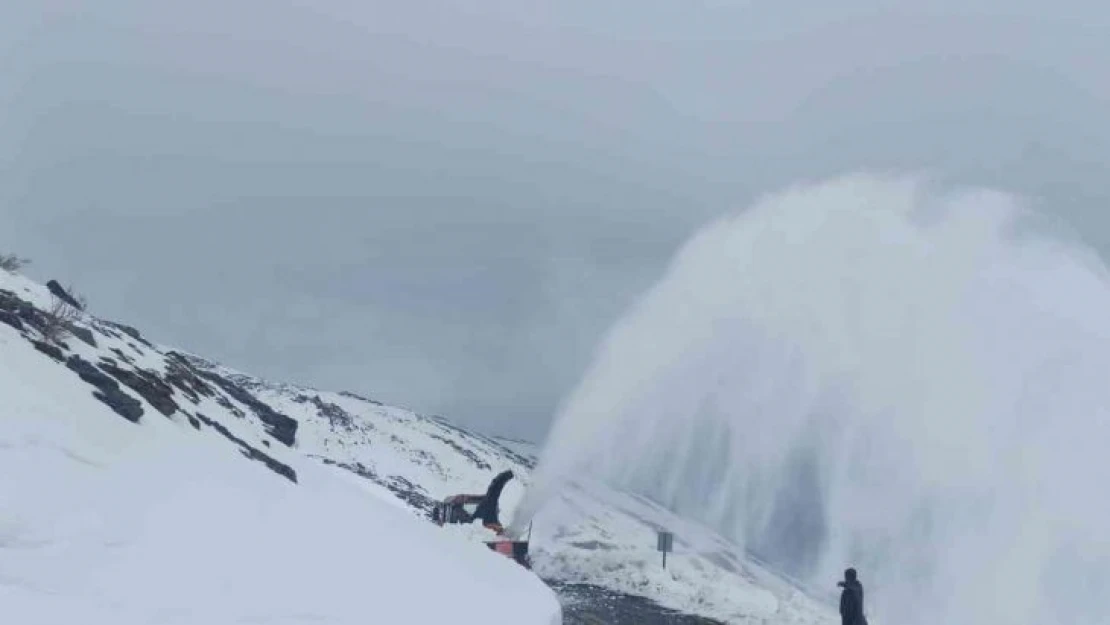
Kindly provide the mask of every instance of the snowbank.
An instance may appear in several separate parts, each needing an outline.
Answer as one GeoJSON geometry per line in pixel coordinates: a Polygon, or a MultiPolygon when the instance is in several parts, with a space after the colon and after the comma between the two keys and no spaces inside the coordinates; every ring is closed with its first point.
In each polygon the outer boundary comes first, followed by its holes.
{"type": "Polygon", "coordinates": [[[14,329],[0,324],[0,471],[5,477],[0,482],[0,603],[7,621],[24,625],[68,623],[161,624],[426,623],[499,623],[549,625],[562,623],[556,596],[534,576],[482,546],[450,537],[315,462],[293,458],[299,484],[284,481],[257,463],[246,462],[208,430],[198,432],[184,422],[149,413],[138,425],[125,421],[92,397],[91,389],[63,367],[33,349],[14,329]]]}

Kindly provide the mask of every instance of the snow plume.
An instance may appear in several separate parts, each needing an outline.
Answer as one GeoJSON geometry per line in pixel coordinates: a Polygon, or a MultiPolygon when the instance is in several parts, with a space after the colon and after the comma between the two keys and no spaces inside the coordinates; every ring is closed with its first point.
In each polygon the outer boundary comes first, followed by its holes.
{"type": "Polygon", "coordinates": [[[1110,280],[1095,254],[1044,229],[1045,222],[1005,193],[983,190],[941,190],[922,180],[859,175],[786,191],[705,228],[682,249],[665,275],[612,330],[580,385],[567,400],[550,434],[534,484],[516,519],[529,519],[564,482],[591,477],[651,497],[682,514],[709,524],[786,572],[831,592],[846,565],[860,568],[873,621],[994,625],[1110,623],[1110,499],[1105,488],[1110,481],[1110,280]]]}

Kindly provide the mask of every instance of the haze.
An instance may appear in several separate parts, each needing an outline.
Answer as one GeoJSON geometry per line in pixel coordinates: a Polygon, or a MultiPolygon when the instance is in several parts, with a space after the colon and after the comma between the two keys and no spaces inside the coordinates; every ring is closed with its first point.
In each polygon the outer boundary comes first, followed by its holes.
{"type": "Polygon", "coordinates": [[[938,177],[999,188],[1038,200],[1105,256],[1110,250],[1110,80],[1110,8],[1098,2],[723,2],[299,2],[250,0],[176,2],[41,0],[0,5],[0,247],[34,258],[33,275],[75,284],[97,313],[139,326],[151,337],[271,378],[355,391],[510,435],[542,438],[561,398],[575,386],[605,330],[662,271],[678,246],[702,224],[785,185],[858,169],[926,171],[938,177]]]}

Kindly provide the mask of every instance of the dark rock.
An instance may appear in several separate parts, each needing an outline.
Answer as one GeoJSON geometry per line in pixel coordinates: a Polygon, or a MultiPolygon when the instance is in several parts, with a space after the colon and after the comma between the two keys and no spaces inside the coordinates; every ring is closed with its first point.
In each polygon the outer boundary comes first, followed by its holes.
{"type": "Polygon", "coordinates": [[[292,447],[295,443],[295,439],[298,422],[294,419],[278,412],[256,398],[250,393],[230,380],[211,372],[197,371],[200,376],[212,382],[226,392],[237,401],[250,408],[263,423],[271,436],[286,445],[292,447]]]}
{"type": "Polygon", "coordinates": [[[19,296],[13,294],[9,291],[0,294],[0,309],[18,316],[21,321],[41,332],[43,328],[47,326],[47,316],[43,312],[36,308],[28,301],[19,299],[19,296]]]}
{"type": "Polygon", "coordinates": [[[200,430],[201,428],[201,423],[197,418],[192,415],[185,413],[190,423],[195,429],[200,430]]]}
{"type": "Polygon", "coordinates": [[[180,378],[173,377],[172,374],[167,374],[165,378],[167,382],[182,391],[182,392],[190,402],[196,405],[200,403],[199,397],[190,389],[186,386],[180,378]]]}
{"type": "Polygon", "coordinates": [[[22,307],[16,310],[16,313],[18,317],[29,325],[40,330],[46,325],[41,313],[32,307],[22,307]]]}
{"type": "Polygon", "coordinates": [[[245,418],[245,413],[233,404],[231,402],[227,397],[221,394],[216,394],[214,398],[217,404],[238,418],[245,418]]]}
{"type": "Polygon", "coordinates": [[[230,432],[226,427],[198,412],[195,416],[205,424],[214,429],[226,438],[241,447],[241,453],[247,458],[260,462],[276,473],[297,484],[297,478],[295,470],[250,445],[230,432]]]}
{"type": "Polygon", "coordinates": [[[370,399],[364,396],[348,391],[341,391],[340,395],[344,396],[365,402],[374,405],[378,406],[382,406],[383,404],[375,400],[370,399]]]}
{"type": "Polygon", "coordinates": [[[535,468],[536,460],[528,458],[511,449],[504,444],[481,434],[468,432],[441,416],[431,417],[430,421],[449,433],[454,438],[472,443],[477,446],[489,446],[496,450],[498,454],[506,456],[513,461],[529,468],[535,468]]]}
{"type": "MultiPolygon", "coordinates": [[[[0,321],[22,331],[26,325],[38,330],[40,334],[45,334],[50,325],[48,315],[34,306],[29,302],[22,299],[10,291],[0,290],[0,321]]],[[[94,347],[98,346],[93,333],[88,329],[68,322],[66,330],[74,336],[94,347]]],[[[54,341],[53,346],[43,342],[36,345],[37,349],[56,359],[65,360],[59,349],[68,350],[70,346],[60,341],[54,341]]]]}
{"type": "Polygon", "coordinates": [[[32,343],[35,349],[59,362],[65,362],[65,356],[62,350],[57,346],[40,341],[32,340],[32,343]]]}
{"type": "Polygon", "coordinates": [[[49,291],[56,297],[72,307],[82,311],[86,309],[80,302],[69,293],[55,280],[50,280],[46,285],[49,291]]]}
{"type": "Polygon", "coordinates": [[[342,428],[349,431],[353,429],[352,417],[336,404],[325,402],[317,395],[309,400],[316,408],[319,415],[327,418],[333,428],[342,428]]]}
{"type": "Polygon", "coordinates": [[[91,363],[74,354],[66,362],[66,366],[78,374],[81,379],[94,386],[98,390],[93,393],[96,398],[130,421],[137,423],[144,414],[141,403],[120,389],[118,383],[91,363]]]}
{"type": "Polygon", "coordinates": [[[488,470],[493,467],[483,460],[471,450],[460,445],[455,441],[449,438],[435,434],[429,433],[430,436],[442,442],[453,449],[461,455],[466,458],[479,469],[488,470]]]}
{"type": "Polygon", "coordinates": [[[17,311],[22,300],[14,293],[8,290],[0,289],[0,311],[4,311],[13,313],[17,311]]]}
{"type": "Polygon", "coordinates": [[[123,324],[113,322],[114,327],[136,340],[140,340],[142,337],[140,332],[136,329],[130,326],[127,326],[123,324]]]}
{"type": "Polygon", "coordinates": [[[138,370],[130,371],[122,369],[110,363],[102,363],[101,368],[121,383],[135,391],[156,409],[165,416],[170,416],[178,410],[178,405],[173,399],[173,389],[152,372],[144,370],[138,370]]]}
{"type": "Polygon", "coordinates": [[[114,393],[103,393],[98,390],[93,392],[93,396],[108,406],[119,415],[134,423],[138,423],[144,413],[140,402],[129,395],[117,389],[114,393]]]}
{"type": "Polygon", "coordinates": [[[128,355],[117,348],[111,348],[111,350],[120,360],[129,364],[133,364],[134,360],[128,355]]]}
{"type": "Polygon", "coordinates": [[[97,343],[92,332],[86,328],[72,324],[67,324],[68,331],[75,337],[92,347],[97,347],[97,343]]]}
{"type": "Polygon", "coordinates": [[[83,359],[80,356],[74,355],[67,360],[67,367],[75,372],[85,381],[90,384],[99,388],[114,388],[118,390],[118,384],[93,364],[83,359]]]}
{"type": "MultiPolygon", "coordinates": [[[[117,322],[107,322],[110,326],[115,328],[139,342],[150,348],[154,349],[154,346],[143,337],[137,329],[117,322]]],[[[133,345],[130,347],[137,349],[133,345]]]]}
{"type": "Polygon", "coordinates": [[[8,325],[19,331],[23,331],[24,328],[23,323],[19,317],[12,312],[5,310],[0,310],[0,322],[8,325]]]}
{"type": "Polygon", "coordinates": [[[260,462],[279,475],[289,480],[295,484],[298,483],[296,472],[292,467],[280,462],[255,448],[247,446],[241,453],[248,458],[260,462]]]}
{"type": "Polygon", "coordinates": [[[48,325],[46,317],[44,313],[40,311],[28,302],[20,300],[14,312],[26,324],[42,332],[48,325]]]}
{"type": "Polygon", "coordinates": [[[429,513],[438,502],[430,497],[422,487],[401,476],[395,476],[383,477],[372,469],[360,463],[344,463],[320,456],[314,456],[326,464],[340,467],[386,488],[392,492],[415,509],[429,513]]]}
{"type": "Polygon", "coordinates": [[[165,374],[166,382],[181,390],[194,404],[199,404],[199,396],[211,397],[217,394],[210,386],[198,377],[196,370],[186,359],[176,352],[171,352],[166,356],[167,364],[167,370],[165,374]]]}
{"type": "MultiPolygon", "coordinates": [[[[46,319],[44,314],[36,308],[29,302],[21,298],[13,292],[5,290],[0,290],[0,310],[15,316],[21,322],[41,331],[46,325],[46,319]]],[[[14,324],[6,321],[10,325],[14,324]]]]}

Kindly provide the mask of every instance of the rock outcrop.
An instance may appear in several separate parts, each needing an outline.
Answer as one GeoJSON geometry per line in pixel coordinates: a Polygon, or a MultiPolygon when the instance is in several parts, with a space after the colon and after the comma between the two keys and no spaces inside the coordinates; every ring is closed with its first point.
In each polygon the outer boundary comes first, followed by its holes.
{"type": "Polygon", "coordinates": [[[144,413],[141,403],[133,397],[121,390],[118,383],[94,365],[74,354],[66,362],[66,366],[77,374],[83,380],[96,388],[93,394],[96,398],[107,405],[119,415],[134,423],[138,423],[144,413]]]}

